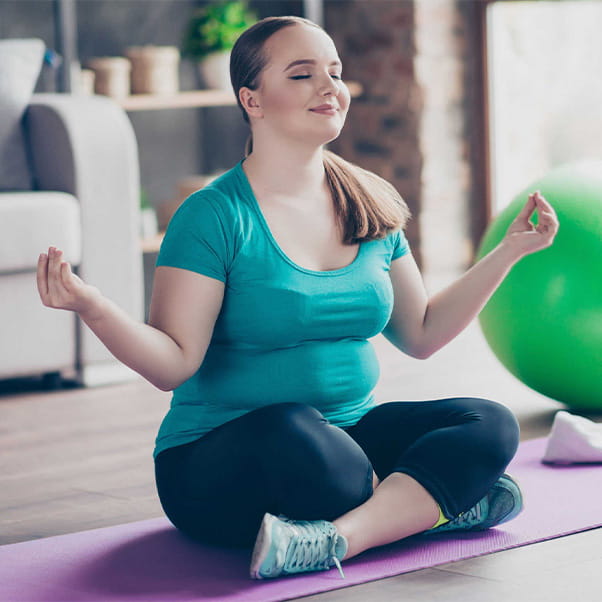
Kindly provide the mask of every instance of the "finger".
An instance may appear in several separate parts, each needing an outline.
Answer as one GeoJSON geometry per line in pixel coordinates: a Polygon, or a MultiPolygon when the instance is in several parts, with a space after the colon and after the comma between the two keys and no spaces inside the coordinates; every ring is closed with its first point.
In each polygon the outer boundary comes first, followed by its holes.
{"type": "Polygon", "coordinates": [[[548,212],[542,212],[540,215],[537,230],[541,232],[542,230],[551,233],[555,233],[558,229],[558,221],[555,215],[548,212]]]}
{"type": "Polygon", "coordinates": [[[542,210],[538,210],[538,214],[540,218],[541,219],[549,221],[558,221],[557,218],[556,214],[552,211],[542,210]]]}
{"type": "Polygon", "coordinates": [[[63,285],[67,292],[71,292],[72,283],[71,276],[71,270],[69,262],[62,261],[60,267],[60,271],[61,281],[63,285]]]}
{"type": "Polygon", "coordinates": [[[48,255],[44,253],[41,253],[38,260],[37,271],[37,275],[36,275],[38,291],[42,302],[46,303],[46,298],[48,294],[48,280],[47,276],[48,262],[48,255]]]}
{"type": "Polygon", "coordinates": [[[548,204],[540,204],[537,208],[537,212],[540,219],[550,220],[554,221],[558,221],[557,215],[553,208],[548,204]]]}
{"type": "Polygon", "coordinates": [[[555,214],[555,211],[550,203],[538,191],[534,198],[538,208],[554,214],[555,214]]]}
{"type": "Polygon", "coordinates": [[[533,194],[530,194],[527,201],[521,210],[516,216],[515,221],[520,221],[527,222],[529,218],[532,214],[536,207],[536,203],[533,194]]]}
{"type": "Polygon", "coordinates": [[[558,220],[556,215],[553,211],[549,211],[542,208],[537,208],[538,221],[538,225],[556,226],[558,224],[558,220]]]}
{"type": "Polygon", "coordinates": [[[48,273],[48,282],[49,294],[52,296],[60,296],[62,293],[62,286],[60,273],[60,269],[62,251],[51,246],[48,273]]]}

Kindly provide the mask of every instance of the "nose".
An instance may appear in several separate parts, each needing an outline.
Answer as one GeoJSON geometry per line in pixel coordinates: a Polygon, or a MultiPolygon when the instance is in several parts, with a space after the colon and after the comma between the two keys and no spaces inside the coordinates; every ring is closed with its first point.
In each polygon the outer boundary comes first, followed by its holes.
{"type": "Polygon", "coordinates": [[[328,73],[323,75],[320,79],[320,93],[323,95],[336,95],[339,91],[339,87],[337,82],[328,73]]]}

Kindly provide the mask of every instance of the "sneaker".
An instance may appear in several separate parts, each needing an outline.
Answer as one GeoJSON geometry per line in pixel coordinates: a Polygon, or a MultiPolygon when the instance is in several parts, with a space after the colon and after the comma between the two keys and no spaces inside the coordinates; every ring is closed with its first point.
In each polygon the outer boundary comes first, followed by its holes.
{"type": "Polygon", "coordinates": [[[470,531],[484,530],[509,521],[516,517],[523,510],[523,498],[517,482],[509,474],[503,474],[485,496],[471,508],[450,521],[433,529],[426,531],[428,534],[459,530],[470,531]]]}
{"type": "Polygon", "coordinates": [[[297,521],[288,519],[282,515],[278,517],[266,512],[258,533],[252,556],[250,574],[252,579],[267,579],[296,573],[323,570],[327,570],[336,565],[342,577],[345,578],[340,563],[347,551],[347,540],[339,534],[333,523],[324,520],[308,521],[297,521]]]}

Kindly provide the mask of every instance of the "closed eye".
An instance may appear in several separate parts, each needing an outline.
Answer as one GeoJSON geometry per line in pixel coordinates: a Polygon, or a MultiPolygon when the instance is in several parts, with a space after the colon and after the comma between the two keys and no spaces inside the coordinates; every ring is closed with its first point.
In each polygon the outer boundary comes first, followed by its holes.
{"type": "MultiPolygon", "coordinates": [[[[308,75],[301,75],[297,76],[294,76],[290,77],[290,79],[297,80],[310,78],[312,76],[308,75]]],[[[331,75],[331,77],[338,80],[342,80],[342,76],[335,75],[331,75]]]]}

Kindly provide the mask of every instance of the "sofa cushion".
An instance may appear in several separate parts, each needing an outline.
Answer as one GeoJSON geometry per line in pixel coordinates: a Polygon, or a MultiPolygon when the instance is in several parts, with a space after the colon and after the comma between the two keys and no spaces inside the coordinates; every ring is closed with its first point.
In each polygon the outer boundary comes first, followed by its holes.
{"type": "Polygon", "coordinates": [[[64,252],[64,260],[70,262],[75,267],[81,263],[81,238],[80,205],[73,195],[61,192],[13,192],[0,194],[0,224],[2,228],[0,239],[0,273],[36,270],[39,254],[48,251],[49,246],[56,246],[64,252]]]}
{"type": "Polygon", "coordinates": [[[22,126],[23,117],[35,87],[42,65],[46,43],[39,39],[8,39],[0,40],[0,190],[32,190],[34,184],[28,160],[22,126]]]}

